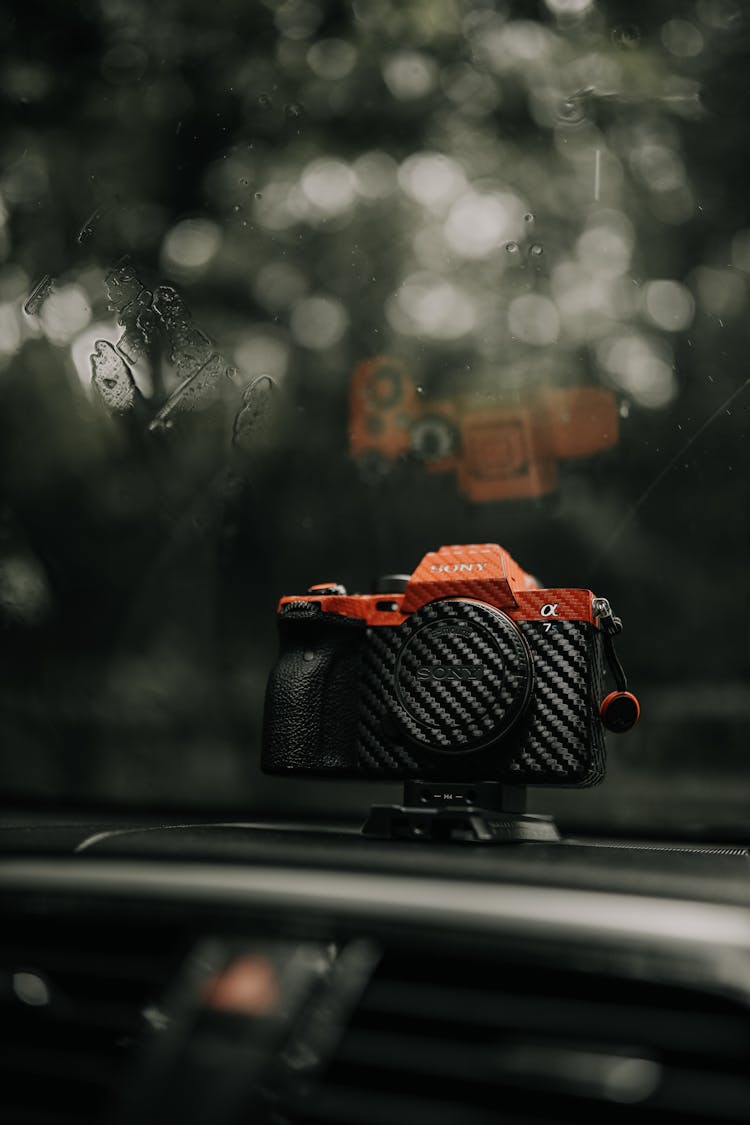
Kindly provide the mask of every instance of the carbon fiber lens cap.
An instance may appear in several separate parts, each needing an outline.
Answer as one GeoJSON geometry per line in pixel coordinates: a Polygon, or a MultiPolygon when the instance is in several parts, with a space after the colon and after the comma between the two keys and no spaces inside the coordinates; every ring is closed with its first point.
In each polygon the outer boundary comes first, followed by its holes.
{"type": "Polygon", "coordinates": [[[415,612],[402,627],[406,637],[396,660],[394,718],[411,740],[436,751],[462,753],[480,749],[503,737],[523,714],[531,695],[533,676],[531,656],[521,632],[506,614],[482,602],[458,598],[432,602],[415,612]]]}

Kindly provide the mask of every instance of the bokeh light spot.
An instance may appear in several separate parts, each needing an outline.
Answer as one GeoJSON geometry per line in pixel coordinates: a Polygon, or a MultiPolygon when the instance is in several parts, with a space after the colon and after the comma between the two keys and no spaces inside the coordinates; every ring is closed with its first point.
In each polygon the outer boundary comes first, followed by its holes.
{"type": "Polygon", "coordinates": [[[279,259],[268,263],[260,268],[253,282],[253,290],[257,300],[265,307],[271,310],[284,309],[300,299],[307,289],[307,280],[302,271],[286,261],[279,259]]]}
{"type": "Polygon", "coordinates": [[[332,297],[316,295],[302,299],[294,306],[290,321],[291,330],[296,340],[305,347],[316,350],[326,349],[339,343],[348,326],[348,315],[342,303],[332,297]]]}
{"type": "Polygon", "coordinates": [[[301,179],[302,190],[307,200],[320,215],[335,215],[349,210],[356,199],[356,177],[349,165],[339,159],[321,158],[312,162],[304,169],[301,179]]]}
{"type": "Polygon", "coordinates": [[[429,93],[436,83],[437,69],[434,61],[422,53],[413,51],[403,51],[393,55],[384,62],[383,75],[386,85],[393,96],[400,100],[411,100],[422,97],[429,93]]]}
{"type": "Polygon", "coordinates": [[[39,1007],[47,1005],[50,1000],[50,993],[47,984],[39,974],[27,971],[17,971],[12,974],[12,987],[17,998],[22,1002],[30,1006],[39,1007]]]}
{"type": "Polygon", "coordinates": [[[5,302],[0,305],[0,356],[8,357],[14,354],[20,346],[22,336],[21,331],[21,325],[18,314],[16,304],[12,302],[5,302]]]}
{"type": "Polygon", "coordinates": [[[62,285],[52,290],[41,309],[40,316],[41,325],[44,333],[51,342],[59,346],[65,345],[89,324],[92,315],[88,296],[83,287],[74,283],[62,285]]]}
{"type": "Polygon", "coordinates": [[[378,150],[373,150],[364,153],[355,160],[352,167],[356,177],[356,188],[358,193],[365,198],[374,200],[384,198],[392,194],[396,190],[398,167],[394,159],[386,153],[378,150]]]}
{"type": "Polygon", "coordinates": [[[694,300],[689,290],[677,282],[670,280],[656,280],[648,283],[644,288],[644,305],[647,316],[655,325],[668,331],[681,331],[691,323],[694,311],[694,300]]]}
{"type": "Polygon", "coordinates": [[[162,256],[165,266],[181,273],[197,274],[203,272],[218,252],[221,245],[221,232],[217,224],[207,219],[196,218],[183,220],[175,225],[166,235],[162,247],[162,256]]]}
{"type": "Polygon", "coordinates": [[[660,341],[649,340],[635,333],[605,338],[597,347],[597,359],[613,385],[626,393],[640,405],[650,409],[659,409],[665,407],[677,396],[677,384],[671,364],[671,350],[660,341]]]}
{"type": "Polygon", "coordinates": [[[668,51],[677,57],[684,58],[692,58],[701,53],[704,43],[702,34],[694,24],[684,19],[673,19],[666,22],[661,29],[661,40],[668,51]]]}
{"type": "Polygon", "coordinates": [[[451,204],[466,186],[466,174],[458,162],[439,153],[421,152],[408,157],[401,165],[398,172],[399,183],[407,195],[424,206],[436,210],[442,210],[451,204]]]}
{"type": "Polygon", "coordinates": [[[270,375],[277,382],[282,381],[287,372],[289,359],[289,347],[287,341],[280,336],[261,327],[247,331],[234,348],[233,357],[238,369],[240,382],[244,385],[263,373],[270,375]]]}
{"type": "Polygon", "coordinates": [[[310,67],[318,77],[331,81],[340,80],[350,73],[356,63],[357,55],[356,49],[351,43],[337,38],[319,39],[311,46],[307,54],[307,61],[310,67]]]}
{"type": "Polygon", "coordinates": [[[510,305],[508,311],[508,323],[511,335],[525,343],[537,346],[545,346],[553,343],[559,338],[560,322],[557,306],[548,298],[537,294],[526,294],[515,299],[510,305]]]}
{"type": "Polygon", "coordinates": [[[687,180],[684,163],[678,153],[666,145],[655,143],[647,143],[635,149],[631,156],[631,162],[635,170],[648,187],[657,192],[673,192],[685,187],[687,180]]]}
{"type": "Polygon", "coordinates": [[[590,224],[577,241],[577,251],[580,261],[591,273],[610,278],[614,278],[624,273],[629,267],[633,244],[633,233],[631,224],[624,214],[616,211],[605,211],[595,215],[590,224]]]}
{"type": "Polygon", "coordinates": [[[587,11],[592,5],[592,0],[545,0],[545,4],[550,12],[555,15],[568,16],[580,15],[587,11]]]}
{"type": "Polygon", "coordinates": [[[484,194],[474,191],[469,191],[460,197],[452,206],[444,228],[447,242],[458,253],[467,258],[484,258],[495,249],[499,243],[513,235],[520,235],[523,211],[523,204],[516,196],[509,194],[484,194]]]}
{"type": "Polygon", "coordinates": [[[696,295],[699,306],[704,312],[717,317],[724,317],[738,314],[745,305],[747,294],[746,282],[743,275],[737,271],[728,269],[724,270],[710,267],[702,266],[693,271],[690,280],[696,295]]]}
{"type": "Polygon", "coordinates": [[[750,274],[750,229],[744,229],[737,232],[732,239],[731,244],[731,259],[732,263],[736,268],[750,274]]]}
{"type": "Polygon", "coordinates": [[[460,338],[472,329],[476,322],[476,307],[469,294],[455,284],[438,275],[426,271],[408,276],[394,297],[387,303],[386,310],[389,321],[396,330],[408,335],[423,336],[446,340],[460,338]]]}

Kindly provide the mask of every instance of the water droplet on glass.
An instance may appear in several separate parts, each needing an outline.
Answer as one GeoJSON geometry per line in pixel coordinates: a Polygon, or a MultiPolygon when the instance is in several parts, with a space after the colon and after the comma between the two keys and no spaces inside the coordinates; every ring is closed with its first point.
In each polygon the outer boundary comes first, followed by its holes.
{"type": "Polygon", "coordinates": [[[201,411],[220,402],[225,385],[224,379],[232,380],[236,373],[234,369],[229,367],[223,357],[218,353],[214,353],[204,365],[176,389],[149,425],[149,430],[157,430],[166,426],[171,415],[201,411]]]}
{"type": "Polygon", "coordinates": [[[144,288],[143,284],[139,279],[131,262],[126,258],[105,276],[105,286],[110,308],[120,314],[134,301],[137,300],[144,288]]]}
{"type": "Polygon", "coordinates": [[[239,182],[241,186],[246,186],[249,184],[249,180],[246,178],[240,178],[239,182]]]}
{"type": "Polygon", "coordinates": [[[298,103],[292,102],[285,105],[285,113],[288,118],[300,118],[303,114],[303,107],[298,103]]]}
{"type": "Polygon", "coordinates": [[[263,108],[269,108],[272,104],[272,100],[269,95],[265,94],[261,94],[258,98],[259,105],[263,108]]]}
{"type": "Polygon", "coordinates": [[[543,248],[542,244],[538,243],[533,243],[530,248],[530,254],[534,256],[539,256],[543,254],[543,248]]]}
{"type": "Polygon", "coordinates": [[[189,412],[201,410],[221,400],[225,377],[231,381],[236,373],[226,362],[208,337],[193,325],[190,311],[179,293],[172,286],[162,285],[153,292],[153,307],[165,330],[170,346],[170,360],[174,364],[178,377],[183,380],[151,422],[149,428],[153,430],[166,427],[168,418],[174,412],[189,412]]]}
{"type": "Polygon", "coordinates": [[[108,341],[98,339],[94,344],[95,351],[90,357],[92,373],[92,385],[109,411],[116,414],[126,414],[133,410],[142,397],[136,386],[130,369],[122,357],[108,341]]]}
{"type": "Polygon", "coordinates": [[[519,247],[518,243],[514,241],[511,241],[507,243],[505,248],[508,253],[513,254],[517,254],[519,251],[519,247]]]}
{"type": "Polygon", "coordinates": [[[620,404],[619,411],[619,416],[624,419],[628,418],[630,414],[630,404],[628,401],[624,401],[620,404]]]}
{"type": "Polygon", "coordinates": [[[260,375],[243,392],[243,404],[235,419],[233,434],[233,443],[240,448],[250,449],[266,436],[276,403],[275,402],[278,392],[277,385],[269,375],[260,375]]]}
{"type": "Polygon", "coordinates": [[[128,363],[135,364],[143,353],[143,341],[140,335],[126,331],[121,336],[115,345],[116,349],[124,358],[128,363]]]}
{"type": "Polygon", "coordinates": [[[525,223],[530,223],[534,221],[534,216],[532,212],[528,212],[523,215],[523,219],[525,223]]]}
{"type": "Polygon", "coordinates": [[[611,33],[611,39],[614,45],[623,49],[633,49],[639,46],[641,37],[639,28],[635,25],[631,24],[626,24],[615,27],[611,33]]]}
{"type": "Polygon", "coordinates": [[[197,373],[210,358],[215,349],[207,336],[192,325],[192,316],[183,299],[172,286],[163,285],[154,290],[153,307],[164,327],[170,344],[170,361],[176,365],[180,377],[187,378],[197,373]]]}
{"type": "Polygon", "coordinates": [[[557,108],[557,115],[560,120],[567,124],[577,124],[584,120],[585,116],[585,112],[582,97],[576,94],[560,102],[557,108]]]}
{"type": "Polygon", "coordinates": [[[24,312],[33,316],[38,316],[44,302],[50,294],[54,285],[54,281],[51,275],[47,274],[41,280],[34,288],[26,301],[24,305],[24,312]]]}
{"type": "Polygon", "coordinates": [[[255,199],[262,199],[262,193],[258,191],[258,192],[255,193],[255,199]]]}
{"type": "MultiPolygon", "coordinates": [[[[150,342],[157,328],[157,320],[153,309],[150,305],[147,307],[141,307],[136,318],[136,327],[146,343],[150,342]]],[[[150,300],[152,294],[148,293],[150,300]]]]}
{"type": "MultiPolygon", "coordinates": [[[[125,331],[116,344],[117,349],[129,363],[135,363],[145,353],[147,344],[151,339],[156,327],[156,318],[151,305],[152,293],[142,287],[137,297],[119,310],[118,322],[123,325],[125,331]]],[[[135,286],[142,284],[136,278],[135,286]]]]}
{"type": "Polygon", "coordinates": [[[109,209],[109,204],[101,204],[91,213],[82,226],[78,234],[77,239],[78,243],[82,245],[94,236],[97,225],[109,209]]]}

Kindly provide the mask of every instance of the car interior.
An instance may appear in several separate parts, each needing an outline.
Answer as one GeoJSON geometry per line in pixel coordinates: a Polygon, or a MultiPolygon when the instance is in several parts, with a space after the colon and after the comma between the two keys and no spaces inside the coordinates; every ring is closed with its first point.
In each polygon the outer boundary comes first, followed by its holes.
{"type": "Polygon", "coordinates": [[[31,0],[0,13],[0,1030],[0,1120],[7,1125],[547,1125],[746,1122],[750,1116],[750,374],[750,6],[724,0],[200,0],[31,0]]]}

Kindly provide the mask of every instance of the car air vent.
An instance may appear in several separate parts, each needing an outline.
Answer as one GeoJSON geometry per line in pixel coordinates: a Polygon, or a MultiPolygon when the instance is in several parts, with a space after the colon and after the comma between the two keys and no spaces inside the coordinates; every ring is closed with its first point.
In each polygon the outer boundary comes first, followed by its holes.
{"type": "Polygon", "coordinates": [[[404,926],[400,930],[338,923],[335,943],[328,922],[319,919],[314,940],[297,921],[293,936],[273,937],[271,921],[211,912],[210,926],[234,936],[206,941],[200,933],[206,917],[146,913],[141,906],[130,913],[76,915],[70,910],[7,918],[0,941],[0,1034],[0,1115],[3,1125],[90,1125],[104,1121],[143,1125],[236,1125],[247,1120],[305,1125],[441,1125],[627,1123],[745,1123],[750,1105],[750,1013],[744,999],[695,983],[688,960],[663,977],[647,949],[588,964],[585,948],[509,944],[500,937],[491,952],[483,940],[404,926]],[[270,936],[251,935],[265,925],[270,936]]]}
{"type": "Polygon", "coordinates": [[[321,1083],[292,1120],[309,1125],[338,1122],[356,1125],[408,1122],[412,1125],[484,1125],[489,1122],[570,1123],[583,1121],[696,1122],[746,1121],[750,1104],[750,1015],[742,1003],[703,991],[585,972],[512,963],[500,956],[494,961],[430,956],[425,951],[413,956],[385,954],[321,1083]]]}
{"type": "Polygon", "coordinates": [[[39,915],[34,919],[6,918],[0,938],[0,1027],[4,1045],[0,1054],[0,1106],[3,1125],[80,1125],[99,1121],[126,1070],[134,1045],[145,1028],[161,1019],[157,1001],[185,951],[178,930],[146,918],[140,912],[137,923],[127,920],[97,921],[39,915]]]}

